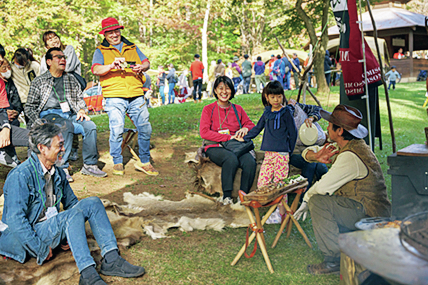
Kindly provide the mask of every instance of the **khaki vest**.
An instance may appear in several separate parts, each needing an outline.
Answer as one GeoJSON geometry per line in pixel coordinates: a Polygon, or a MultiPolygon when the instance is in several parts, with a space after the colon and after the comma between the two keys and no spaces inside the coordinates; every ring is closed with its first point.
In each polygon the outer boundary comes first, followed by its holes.
{"type": "Polygon", "coordinates": [[[363,206],[367,215],[373,217],[379,217],[377,216],[387,217],[391,215],[391,204],[387,196],[386,186],[380,164],[374,154],[364,140],[360,139],[355,139],[348,142],[340,151],[340,153],[347,151],[352,152],[359,157],[366,167],[368,171],[367,176],[361,179],[355,179],[345,184],[336,191],[334,195],[338,195],[349,198],[361,203],[363,206]]]}
{"type": "MultiPolygon", "coordinates": [[[[105,75],[99,77],[102,88],[103,97],[112,97],[131,98],[144,95],[143,86],[145,79],[143,74],[138,75],[133,72],[131,68],[126,68],[123,70],[113,69],[105,75]]],[[[105,39],[102,44],[97,47],[103,55],[104,59],[104,65],[110,64],[118,57],[124,57],[126,61],[133,61],[137,64],[141,64],[141,61],[137,53],[135,44],[131,43],[122,37],[123,45],[121,53],[117,49],[110,45],[109,45],[105,39]]]]}

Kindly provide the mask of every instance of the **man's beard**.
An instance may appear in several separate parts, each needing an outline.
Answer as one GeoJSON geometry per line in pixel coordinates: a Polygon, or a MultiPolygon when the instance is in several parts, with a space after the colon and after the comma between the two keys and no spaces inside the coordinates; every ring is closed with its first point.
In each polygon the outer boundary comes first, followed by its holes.
{"type": "Polygon", "coordinates": [[[55,165],[58,167],[62,166],[65,162],[65,159],[64,161],[63,157],[65,153],[65,152],[60,151],[62,152],[58,153],[57,160],[56,158],[55,165]]]}

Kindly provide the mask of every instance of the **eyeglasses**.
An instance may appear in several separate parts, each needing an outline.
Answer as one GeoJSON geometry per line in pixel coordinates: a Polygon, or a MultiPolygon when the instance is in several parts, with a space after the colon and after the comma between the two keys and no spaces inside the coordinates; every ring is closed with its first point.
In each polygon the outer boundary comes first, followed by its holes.
{"type": "Polygon", "coordinates": [[[55,57],[59,59],[59,60],[63,59],[67,59],[67,56],[63,55],[54,55],[51,57],[55,57]]]}

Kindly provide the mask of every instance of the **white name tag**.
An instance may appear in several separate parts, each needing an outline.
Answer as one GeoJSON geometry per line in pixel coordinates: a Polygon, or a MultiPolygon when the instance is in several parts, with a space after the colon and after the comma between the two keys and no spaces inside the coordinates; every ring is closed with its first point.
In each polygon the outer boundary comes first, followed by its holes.
{"type": "Polygon", "coordinates": [[[230,135],[230,133],[229,129],[225,129],[223,130],[219,130],[218,133],[221,134],[226,134],[230,135]]]}
{"type": "Polygon", "coordinates": [[[57,215],[58,213],[57,208],[55,207],[48,207],[46,213],[46,218],[49,219],[57,215]]]}
{"type": "Polygon", "coordinates": [[[68,102],[61,102],[60,105],[62,112],[65,113],[70,112],[70,108],[68,102]]]}

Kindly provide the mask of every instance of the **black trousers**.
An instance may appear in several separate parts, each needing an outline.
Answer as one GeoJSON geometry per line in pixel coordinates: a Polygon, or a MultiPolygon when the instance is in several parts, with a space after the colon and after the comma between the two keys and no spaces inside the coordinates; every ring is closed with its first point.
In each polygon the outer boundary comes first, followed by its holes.
{"type": "Polygon", "coordinates": [[[223,198],[231,197],[233,189],[233,184],[236,172],[239,166],[242,170],[240,190],[248,193],[252,186],[254,181],[256,170],[257,165],[255,160],[251,154],[247,153],[238,158],[234,153],[221,147],[212,147],[206,150],[206,154],[210,159],[214,163],[222,168],[221,175],[223,194],[223,198]]]}
{"type": "Polygon", "coordinates": [[[202,79],[196,79],[198,80],[193,80],[193,88],[194,86],[193,93],[193,99],[196,100],[197,100],[196,91],[198,88],[198,96],[199,94],[198,100],[201,100],[202,96],[202,79]]]}

